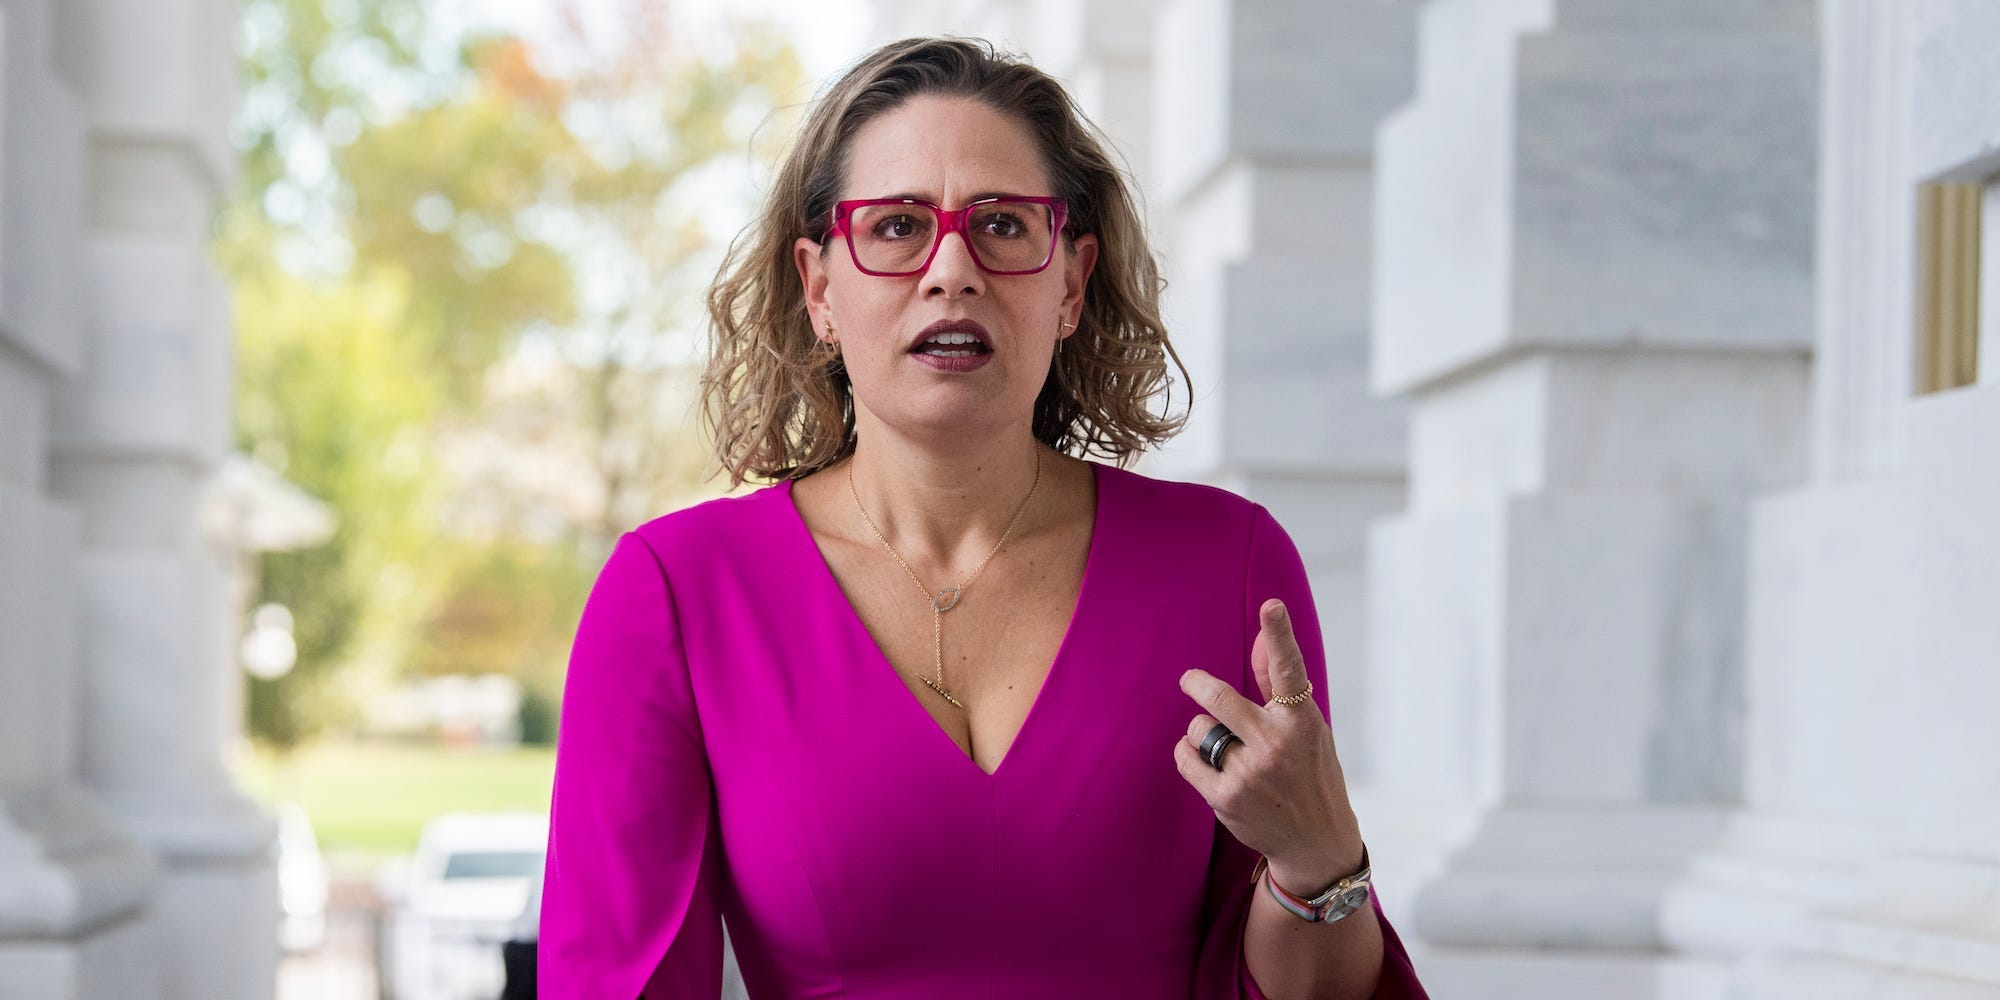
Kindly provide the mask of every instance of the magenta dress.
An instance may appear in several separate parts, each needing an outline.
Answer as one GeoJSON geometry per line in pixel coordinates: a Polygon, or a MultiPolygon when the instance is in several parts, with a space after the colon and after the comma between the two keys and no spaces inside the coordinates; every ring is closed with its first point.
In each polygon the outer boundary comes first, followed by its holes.
{"type": "MultiPolygon", "coordinates": [[[[539,935],[539,995],[545,1000],[717,998],[724,920],[751,998],[1261,998],[1241,953],[1254,860],[1176,770],[1172,747],[1200,708],[1177,686],[1182,671],[1199,665],[1261,702],[1248,660],[1261,602],[1279,596],[1290,608],[1323,713],[1327,702],[1322,640],[1301,561],[1290,538],[1263,507],[1214,487],[1163,481],[1093,462],[1099,495],[1079,602],[1043,687],[1002,764],[990,775],[964,754],[906,689],[839,587],[792,500],[789,481],[657,518],[622,536],[594,585],[575,638],[563,701],[539,935]]],[[[1403,946],[1385,920],[1381,1000],[1424,996],[1403,946]]]]}

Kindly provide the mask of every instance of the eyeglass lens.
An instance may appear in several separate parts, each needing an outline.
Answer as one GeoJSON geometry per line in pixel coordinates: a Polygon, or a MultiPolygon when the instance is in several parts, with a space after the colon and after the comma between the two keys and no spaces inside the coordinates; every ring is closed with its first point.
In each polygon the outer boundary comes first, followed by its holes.
{"type": "MultiPolygon", "coordinates": [[[[976,205],[965,223],[974,260],[988,271],[1031,271],[1040,268],[1050,257],[1054,237],[1052,211],[1044,204],[1000,201],[976,205]]],[[[848,230],[857,261],[870,271],[912,273],[922,268],[935,245],[939,223],[932,208],[912,203],[861,206],[853,213],[848,230]]]]}

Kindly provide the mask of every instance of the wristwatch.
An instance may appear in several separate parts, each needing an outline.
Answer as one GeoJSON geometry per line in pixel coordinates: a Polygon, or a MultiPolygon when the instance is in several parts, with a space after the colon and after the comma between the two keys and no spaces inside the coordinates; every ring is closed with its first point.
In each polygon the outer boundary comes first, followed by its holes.
{"type": "Polygon", "coordinates": [[[1273,878],[1268,877],[1268,860],[1261,855],[1253,872],[1253,885],[1260,879],[1265,883],[1274,899],[1288,911],[1308,922],[1333,923],[1367,906],[1371,887],[1372,870],[1364,844],[1361,868],[1354,874],[1340,879],[1320,893],[1308,899],[1295,896],[1278,886],[1273,878]]]}

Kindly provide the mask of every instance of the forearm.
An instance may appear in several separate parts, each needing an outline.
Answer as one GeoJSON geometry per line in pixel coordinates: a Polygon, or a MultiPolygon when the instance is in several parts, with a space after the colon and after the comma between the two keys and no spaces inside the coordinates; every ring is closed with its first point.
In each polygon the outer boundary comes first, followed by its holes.
{"type": "MultiPolygon", "coordinates": [[[[1331,924],[1305,922],[1279,904],[1261,882],[1254,889],[1244,934],[1244,959],[1253,978],[1269,1000],[1365,1000],[1373,995],[1384,958],[1383,936],[1372,903],[1331,924]]],[[[1272,868],[1279,885],[1296,893],[1313,891],[1361,868],[1362,850],[1355,845],[1349,858],[1343,850],[1335,860],[1272,868]]]]}

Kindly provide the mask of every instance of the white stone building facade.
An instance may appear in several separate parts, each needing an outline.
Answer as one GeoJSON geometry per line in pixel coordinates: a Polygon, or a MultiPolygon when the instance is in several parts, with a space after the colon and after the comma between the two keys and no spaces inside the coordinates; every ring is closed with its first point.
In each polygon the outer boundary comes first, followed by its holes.
{"type": "Polygon", "coordinates": [[[270,491],[228,459],[232,353],[224,288],[208,257],[209,219],[235,168],[226,128],[235,107],[236,5],[226,0],[0,0],[0,998],[12,1000],[264,1000],[273,994],[277,956],[273,821],[233,787],[224,756],[242,727],[242,685],[235,658],[245,550],[284,544],[285,526],[268,518],[270,491]]]}

